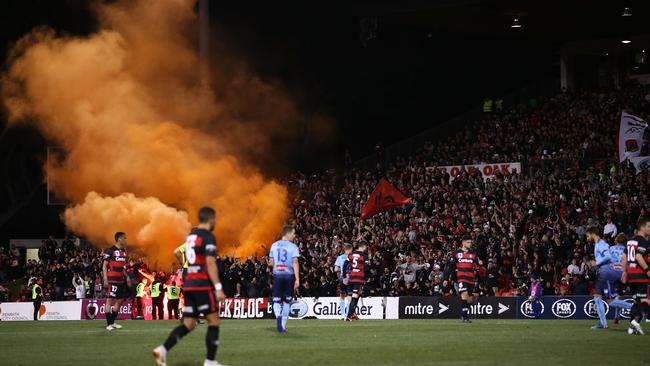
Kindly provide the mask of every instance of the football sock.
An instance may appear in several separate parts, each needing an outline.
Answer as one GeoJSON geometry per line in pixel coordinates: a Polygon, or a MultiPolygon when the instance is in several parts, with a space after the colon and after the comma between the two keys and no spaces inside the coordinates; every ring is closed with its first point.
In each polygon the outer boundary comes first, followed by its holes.
{"type": "Polygon", "coordinates": [[[110,326],[112,323],[111,318],[112,316],[112,312],[109,311],[105,313],[105,315],[107,326],[110,326]]]}
{"type": "Polygon", "coordinates": [[[111,324],[114,324],[116,319],[118,315],[118,312],[117,311],[113,311],[112,313],[111,320],[111,324]]]}
{"type": "Polygon", "coordinates": [[[342,314],[343,317],[345,318],[347,315],[349,307],[350,301],[351,300],[346,297],[345,300],[344,312],[342,314]]]}
{"type": "Polygon", "coordinates": [[[215,360],[217,350],[219,343],[219,326],[208,326],[208,329],[206,335],[207,356],[206,358],[211,361],[215,360]]]}
{"type": "Polygon", "coordinates": [[[274,302],[273,305],[273,309],[275,317],[278,318],[282,317],[282,303],[274,302]]]}
{"type": "Polygon", "coordinates": [[[282,304],[278,302],[274,302],[273,305],[273,310],[276,317],[276,327],[278,331],[282,331],[282,304]]]}
{"type": "Polygon", "coordinates": [[[594,297],[594,301],[596,309],[598,314],[600,325],[604,327],[607,327],[605,304],[604,300],[599,297],[594,297]]]}
{"type": "MultiPolygon", "coordinates": [[[[619,299],[615,299],[609,304],[612,306],[617,308],[622,308],[628,310],[630,310],[632,306],[632,304],[628,302],[619,299]]],[[[618,315],[618,309],[616,314],[618,315]]]]}
{"type": "Polygon", "coordinates": [[[461,299],[462,307],[462,319],[465,320],[469,319],[469,305],[470,305],[469,301],[462,301],[461,299]]]}
{"type": "Polygon", "coordinates": [[[174,347],[179,340],[190,332],[185,326],[186,325],[180,325],[173,330],[172,331],[167,339],[163,345],[168,352],[172,347],[174,347]]]}
{"type": "Polygon", "coordinates": [[[356,309],[356,307],[359,298],[355,298],[353,297],[349,305],[347,317],[350,318],[352,318],[355,313],[356,309]]]}
{"type": "Polygon", "coordinates": [[[345,299],[339,299],[339,308],[341,316],[342,317],[346,316],[345,315],[345,299]]]}
{"type": "Polygon", "coordinates": [[[282,306],[282,325],[283,329],[286,329],[290,311],[291,311],[291,304],[289,303],[283,303],[282,306]]]}

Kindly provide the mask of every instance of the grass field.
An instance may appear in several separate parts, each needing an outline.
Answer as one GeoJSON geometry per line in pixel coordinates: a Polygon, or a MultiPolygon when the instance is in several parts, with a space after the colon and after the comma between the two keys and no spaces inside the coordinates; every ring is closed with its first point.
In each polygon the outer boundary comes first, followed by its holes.
{"type": "MultiPolygon", "coordinates": [[[[275,333],[273,320],[227,320],[222,323],[218,360],[228,365],[329,365],[546,365],[650,365],[650,358],[647,353],[650,336],[627,336],[625,325],[612,326],[609,330],[597,331],[589,329],[590,321],[565,321],[479,320],[469,325],[450,320],[385,320],[345,323],[340,321],[306,320],[289,322],[289,333],[284,335],[275,333]]],[[[129,366],[154,365],[149,351],[164,340],[171,329],[178,323],[173,321],[122,321],[123,330],[106,333],[103,321],[91,321],[47,322],[0,322],[0,365],[94,365],[129,366]]],[[[205,354],[205,325],[200,325],[195,332],[185,337],[168,355],[168,364],[172,366],[202,365],[205,354]]]]}

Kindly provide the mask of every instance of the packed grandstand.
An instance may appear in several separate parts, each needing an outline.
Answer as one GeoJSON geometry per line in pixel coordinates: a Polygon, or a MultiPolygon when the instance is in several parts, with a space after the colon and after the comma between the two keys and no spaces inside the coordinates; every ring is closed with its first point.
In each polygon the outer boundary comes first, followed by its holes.
{"type": "MultiPolygon", "coordinates": [[[[573,93],[564,90],[551,97],[535,99],[535,103],[508,106],[468,125],[461,132],[421,146],[416,154],[391,161],[379,160],[372,170],[349,166],[343,171],[330,170],[317,175],[293,174],[285,182],[291,193],[291,220],[297,227],[296,243],[300,248],[301,297],[336,296],[337,275],[333,271],[335,258],[342,252],[342,244],[363,237],[370,243],[372,262],[365,289],[367,296],[450,296],[455,288],[441,277],[462,235],[469,234],[474,238],[480,262],[478,294],[487,296],[526,294],[529,274],[536,273],[542,280],[544,295],[592,294],[595,274],[591,264],[593,249],[584,236],[588,227],[598,227],[610,243],[621,234],[631,234],[637,217],[650,213],[650,171],[639,172],[628,162],[620,164],[617,158],[616,140],[621,112],[626,111],[645,120],[650,116],[650,106],[646,90],[637,84],[619,90],[573,93]],[[362,207],[381,176],[412,200],[408,204],[364,220],[358,217],[362,207]],[[452,175],[438,167],[469,164],[510,165],[521,168],[498,170],[486,179],[480,170],[461,169],[452,175]]],[[[19,250],[0,248],[0,301],[31,301],[31,284],[42,279],[45,301],[103,297],[100,250],[83,240],[71,236],[59,241],[51,237],[43,241],[36,260],[21,261],[19,250]]],[[[269,297],[272,282],[266,255],[241,259],[222,256],[217,260],[226,295],[230,297],[269,297]]],[[[135,253],[130,262],[131,275],[139,281],[152,275],[135,253]]],[[[171,282],[178,268],[170,268],[168,272],[156,274],[163,281],[171,282]]]]}

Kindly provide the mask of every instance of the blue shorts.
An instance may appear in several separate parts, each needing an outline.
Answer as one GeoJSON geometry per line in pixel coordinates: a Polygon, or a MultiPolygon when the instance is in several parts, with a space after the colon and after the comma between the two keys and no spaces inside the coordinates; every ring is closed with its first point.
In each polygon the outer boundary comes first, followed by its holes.
{"type": "Polygon", "coordinates": [[[606,299],[614,298],[620,293],[623,287],[620,281],[610,281],[605,278],[599,277],[596,282],[595,286],[595,290],[596,294],[602,295],[606,299]]]}
{"type": "Polygon", "coordinates": [[[289,303],[293,301],[294,293],[294,285],[295,279],[293,275],[288,276],[284,275],[285,276],[275,276],[273,281],[272,292],[273,302],[285,302],[289,303]]]}
{"type": "Polygon", "coordinates": [[[339,280],[338,289],[339,296],[340,295],[348,295],[348,285],[345,285],[342,280],[339,280]]]}
{"type": "Polygon", "coordinates": [[[595,292],[600,295],[607,299],[610,298],[616,297],[620,291],[622,287],[620,280],[621,275],[616,271],[604,271],[599,274],[595,284],[595,292]]]}

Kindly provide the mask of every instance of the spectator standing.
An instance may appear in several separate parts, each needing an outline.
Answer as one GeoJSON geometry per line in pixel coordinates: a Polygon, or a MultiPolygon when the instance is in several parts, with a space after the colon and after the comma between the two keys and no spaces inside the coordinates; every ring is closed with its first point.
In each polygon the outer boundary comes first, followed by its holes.
{"type": "Polygon", "coordinates": [[[176,287],[176,282],[173,281],[170,286],[166,286],[166,290],[168,302],[167,304],[168,316],[169,320],[175,319],[179,319],[179,296],[181,291],[180,287],[176,287]]]}
{"type": "Polygon", "coordinates": [[[43,282],[39,279],[34,284],[32,288],[32,300],[34,308],[33,317],[33,321],[37,321],[41,305],[44,297],[42,288],[41,286],[43,282]]]}
{"type": "Polygon", "coordinates": [[[607,223],[604,228],[603,233],[604,237],[606,241],[611,241],[611,239],[615,238],[618,232],[618,230],[616,226],[613,222],[611,216],[607,218],[607,223]]]}
{"type": "Polygon", "coordinates": [[[164,320],[164,312],[163,301],[164,295],[163,290],[164,292],[164,286],[160,283],[158,278],[156,278],[149,288],[152,301],[152,320],[164,320]]]}
{"type": "Polygon", "coordinates": [[[75,291],[76,299],[79,300],[84,299],[86,294],[86,288],[84,280],[81,277],[79,273],[75,273],[74,276],[72,283],[75,289],[75,291]]]}

